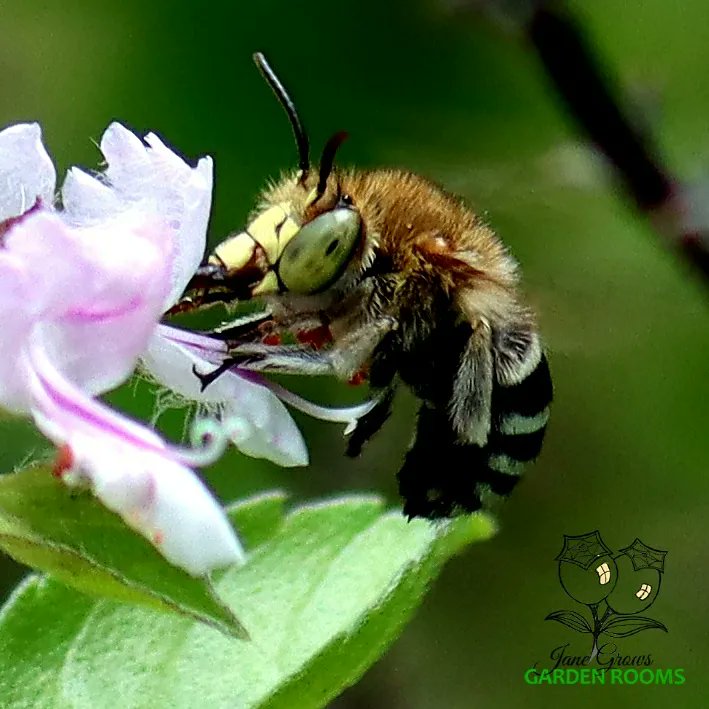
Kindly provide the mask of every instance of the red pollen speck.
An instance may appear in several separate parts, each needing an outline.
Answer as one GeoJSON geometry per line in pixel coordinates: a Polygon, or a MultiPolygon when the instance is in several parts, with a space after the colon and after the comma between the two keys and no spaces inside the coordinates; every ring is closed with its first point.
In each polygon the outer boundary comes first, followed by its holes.
{"type": "Polygon", "coordinates": [[[326,324],[315,328],[303,330],[296,333],[296,338],[300,343],[310,345],[316,349],[320,349],[333,341],[333,338],[329,328],[326,324]]]}
{"type": "Polygon", "coordinates": [[[153,540],[154,544],[159,546],[160,545],[164,542],[164,533],[160,531],[156,531],[153,536],[153,540]]]}
{"type": "Polygon", "coordinates": [[[359,386],[366,382],[367,378],[367,370],[359,370],[348,380],[348,384],[352,386],[359,386]]]}
{"type": "Polygon", "coordinates": [[[262,339],[262,343],[269,346],[277,346],[282,344],[282,339],[280,334],[276,333],[272,333],[265,335],[262,339]]]}
{"type": "Polygon", "coordinates": [[[57,450],[57,452],[52,470],[52,475],[57,478],[61,479],[65,473],[73,467],[74,463],[74,456],[69,444],[62,444],[57,450]]]}

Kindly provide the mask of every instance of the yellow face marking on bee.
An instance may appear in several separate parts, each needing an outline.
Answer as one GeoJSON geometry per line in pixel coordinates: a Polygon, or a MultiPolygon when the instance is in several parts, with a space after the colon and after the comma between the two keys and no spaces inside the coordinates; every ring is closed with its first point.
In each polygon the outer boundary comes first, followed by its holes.
{"type": "Polygon", "coordinates": [[[208,260],[210,264],[218,266],[223,264],[227,269],[228,272],[236,272],[248,264],[254,255],[257,245],[253,238],[247,232],[241,232],[227,239],[218,246],[208,260]]]}
{"type": "Polygon", "coordinates": [[[265,295],[277,293],[279,292],[279,283],[275,271],[269,271],[260,283],[251,290],[253,296],[265,295]]]}
{"type": "MultiPolygon", "coordinates": [[[[272,266],[277,262],[285,247],[302,228],[289,214],[289,203],[281,203],[268,209],[255,218],[249,225],[246,230],[228,238],[217,247],[209,258],[209,263],[218,266],[223,265],[231,276],[236,275],[241,270],[255,265],[265,270],[267,266],[272,266]]],[[[278,291],[276,275],[271,273],[254,291],[254,295],[274,292],[278,291]]]]}
{"type": "Polygon", "coordinates": [[[262,213],[249,224],[246,230],[251,236],[263,249],[270,264],[274,264],[278,259],[285,246],[302,227],[289,216],[289,203],[281,203],[271,207],[262,213]]]}

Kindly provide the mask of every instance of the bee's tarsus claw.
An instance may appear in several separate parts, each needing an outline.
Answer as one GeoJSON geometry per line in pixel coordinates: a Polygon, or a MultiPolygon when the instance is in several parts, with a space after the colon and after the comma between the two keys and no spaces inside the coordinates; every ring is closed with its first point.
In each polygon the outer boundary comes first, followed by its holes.
{"type": "Polygon", "coordinates": [[[204,373],[198,371],[196,365],[193,365],[192,370],[193,374],[201,381],[201,390],[202,392],[214,381],[220,376],[227,371],[234,365],[233,361],[230,359],[224,362],[218,367],[210,372],[204,373]]]}
{"type": "Polygon", "coordinates": [[[262,358],[255,355],[236,355],[228,358],[220,365],[210,372],[205,373],[197,371],[197,366],[193,364],[192,369],[193,374],[201,381],[201,391],[204,391],[209,385],[226,372],[239,365],[251,363],[257,361],[262,358]]]}

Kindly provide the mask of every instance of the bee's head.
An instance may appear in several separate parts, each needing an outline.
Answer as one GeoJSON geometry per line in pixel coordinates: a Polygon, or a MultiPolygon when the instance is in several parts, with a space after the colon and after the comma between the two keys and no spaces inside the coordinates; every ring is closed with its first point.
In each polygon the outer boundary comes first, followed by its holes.
{"type": "Polygon", "coordinates": [[[318,170],[311,170],[309,159],[309,142],[290,97],[261,54],[255,54],[256,63],[288,114],[294,132],[299,153],[299,171],[268,190],[245,230],[230,236],[217,246],[193,281],[199,287],[215,287],[233,292],[236,298],[245,299],[250,297],[288,292],[301,295],[319,294],[335,283],[346,271],[362,241],[362,219],[350,196],[342,192],[333,168],[336,151],[347,136],[344,132],[337,133],[326,143],[318,170]]]}

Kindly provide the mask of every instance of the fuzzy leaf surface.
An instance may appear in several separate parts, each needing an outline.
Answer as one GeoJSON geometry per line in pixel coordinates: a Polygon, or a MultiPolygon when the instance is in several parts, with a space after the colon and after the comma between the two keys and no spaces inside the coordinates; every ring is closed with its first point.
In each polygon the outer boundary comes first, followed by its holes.
{"type": "Polygon", "coordinates": [[[277,492],[235,505],[229,512],[247,545],[249,559],[243,568],[226,570],[214,581],[217,592],[238,614],[251,635],[251,642],[242,642],[189,619],[80,595],[52,580],[33,578],[19,589],[0,615],[0,695],[7,707],[93,707],[119,704],[123,707],[165,706],[178,707],[321,707],[358,679],[400,633],[446,560],[472,541],[486,539],[495,531],[490,518],[478,515],[434,525],[421,519],[407,523],[398,511],[385,511],[380,500],[369,497],[350,497],[299,507],[283,515],[283,497],[277,492]]]}

